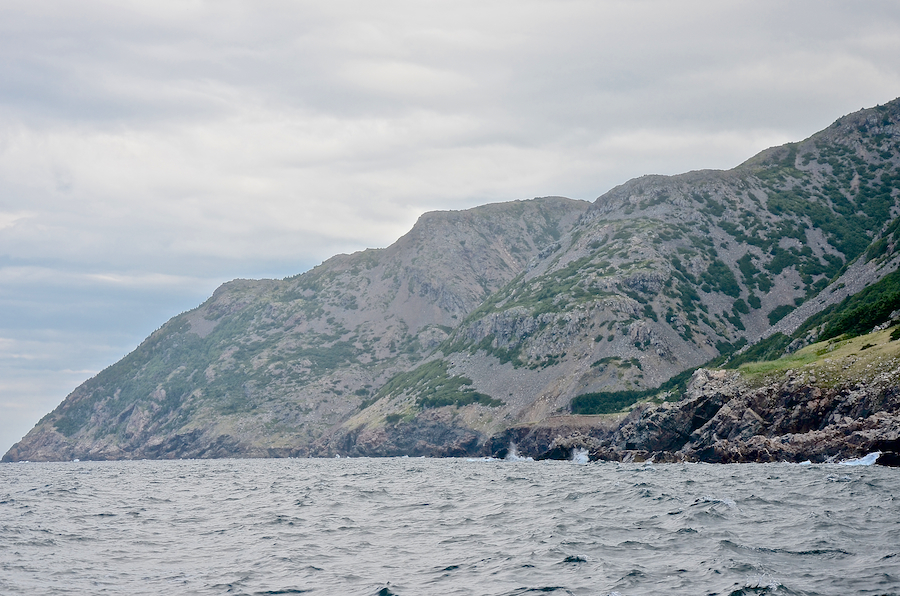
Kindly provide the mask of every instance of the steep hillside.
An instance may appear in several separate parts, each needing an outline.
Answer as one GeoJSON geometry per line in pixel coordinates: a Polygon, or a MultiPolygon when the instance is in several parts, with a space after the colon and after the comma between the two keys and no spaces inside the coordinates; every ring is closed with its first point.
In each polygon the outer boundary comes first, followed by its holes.
{"type": "MultiPolygon", "coordinates": [[[[633,180],[600,197],[572,230],[539,253],[526,269],[472,312],[443,343],[431,362],[397,377],[379,391],[379,403],[350,419],[321,452],[398,453],[409,449],[401,442],[421,425],[453,424],[473,430],[471,434],[453,436],[451,452],[457,452],[477,435],[492,435],[516,423],[536,423],[554,415],[612,413],[656,391],[674,388],[671,378],[773,333],[781,321],[801,305],[811,304],[784,329],[793,330],[806,318],[896,269],[900,183],[900,102],[896,102],[841,118],[826,130],[802,142],[770,149],[730,171],[699,171],[671,177],[647,176],[633,180]],[[430,395],[445,388],[450,378],[466,380],[468,389],[505,403],[489,410],[475,406],[450,413],[427,412],[430,395]]],[[[442,453],[439,444],[424,447],[425,452],[442,453]]]]}
{"type": "Polygon", "coordinates": [[[298,455],[307,453],[309,443],[365,405],[390,376],[412,367],[444,340],[453,327],[481,302],[520,272],[542,247],[557,240],[588,209],[589,203],[554,197],[479,207],[468,211],[424,214],[409,233],[388,248],[335,256],[307,273],[286,280],[234,281],[222,286],[201,307],[173,318],[125,358],[80,386],[7,454],[6,459],[84,459],[298,455]]]}
{"type": "Polygon", "coordinates": [[[296,455],[465,455],[491,450],[491,439],[528,424],[582,427],[585,419],[559,417],[616,412],[644,397],[680,397],[679,383],[695,368],[716,358],[723,360],[761,338],[776,352],[815,341],[822,329],[806,321],[894,271],[900,261],[900,100],[844,117],[805,141],[768,150],[732,170],[640,177],[610,191],[591,204],[556,197],[492,205],[461,212],[427,214],[390,248],[334,257],[313,270],[287,280],[237,281],[224,285],[203,305],[168,322],[130,355],[79,387],[3,458],[9,460],[296,455]]]}

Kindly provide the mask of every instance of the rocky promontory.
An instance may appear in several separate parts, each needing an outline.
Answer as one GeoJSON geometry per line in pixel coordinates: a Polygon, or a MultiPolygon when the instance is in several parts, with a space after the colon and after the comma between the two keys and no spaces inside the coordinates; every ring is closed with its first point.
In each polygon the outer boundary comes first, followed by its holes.
{"type": "Polygon", "coordinates": [[[590,452],[595,459],[642,461],[697,461],[721,463],[744,462],[824,462],[859,457],[875,451],[900,451],[900,367],[884,376],[892,381],[872,384],[858,383],[836,388],[823,387],[808,383],[801,374],[793,372],[777,383],[750,388],[737,372],[700,370],[695,375],[684,399],[677,403],[637,410],[608,438],[590,452]]]}
{"type": "Polygon", "coordinates": [[[680,402],[639,405],[609,433],[581,432],[558,435],[541,445],[522,444],[529,456],[565,458],[572,449],[586,449],[592,459],[619,461],[689,462],[733,463],[738,462],[827,462],[858,458],[873,452],[882,452],[879,464],[896,465],[900,442],[900,340],[893,340],[887,330],[855,338],[810,346],[795,355],[774,363],[762,363],[740,371],[699,369],[693,375],[680,402]],[[771,370],[759,372],[765,365],[771,370]]]}

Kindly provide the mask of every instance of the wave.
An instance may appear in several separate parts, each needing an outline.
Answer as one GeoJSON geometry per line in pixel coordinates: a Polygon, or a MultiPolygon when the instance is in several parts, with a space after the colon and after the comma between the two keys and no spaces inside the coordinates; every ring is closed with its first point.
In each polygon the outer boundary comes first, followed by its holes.
{"type": "Polygon", "coordinates": [[[851,466],[869,466],[874,465],[882,453],[883,452],[878,451],[876,452],[870,453],[863,457],[839,462],[840,465],[851,466]]]}

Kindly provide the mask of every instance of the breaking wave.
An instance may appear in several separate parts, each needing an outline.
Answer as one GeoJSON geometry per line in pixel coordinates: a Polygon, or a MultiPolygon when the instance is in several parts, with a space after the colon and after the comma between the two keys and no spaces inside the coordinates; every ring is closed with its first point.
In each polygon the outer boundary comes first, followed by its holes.
{"type": "Polygon", "coordinates": [[[870,453],[865,456],[860,458],[847,460],[838,463],[842,465],[853,466],[870,466],[875,464],[881,454],[881,451],[870,453]]]}

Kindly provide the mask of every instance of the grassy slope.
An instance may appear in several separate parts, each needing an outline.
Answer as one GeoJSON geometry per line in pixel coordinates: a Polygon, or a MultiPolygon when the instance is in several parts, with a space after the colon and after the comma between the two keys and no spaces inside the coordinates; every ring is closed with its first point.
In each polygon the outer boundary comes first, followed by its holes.
{"type": "Polygon", "coordinates": [[[811,384],[824,387],[838,387],[860,382],[871,383],[881,375],[887,375],[896,382],[900,369],[900,326],[853,337],[842,336],[813,344],[794,353],[776,360],[747,363],[738,367],[741,375],[755,386],[775,382],[789,370],[799,373],[811,384]]]}

